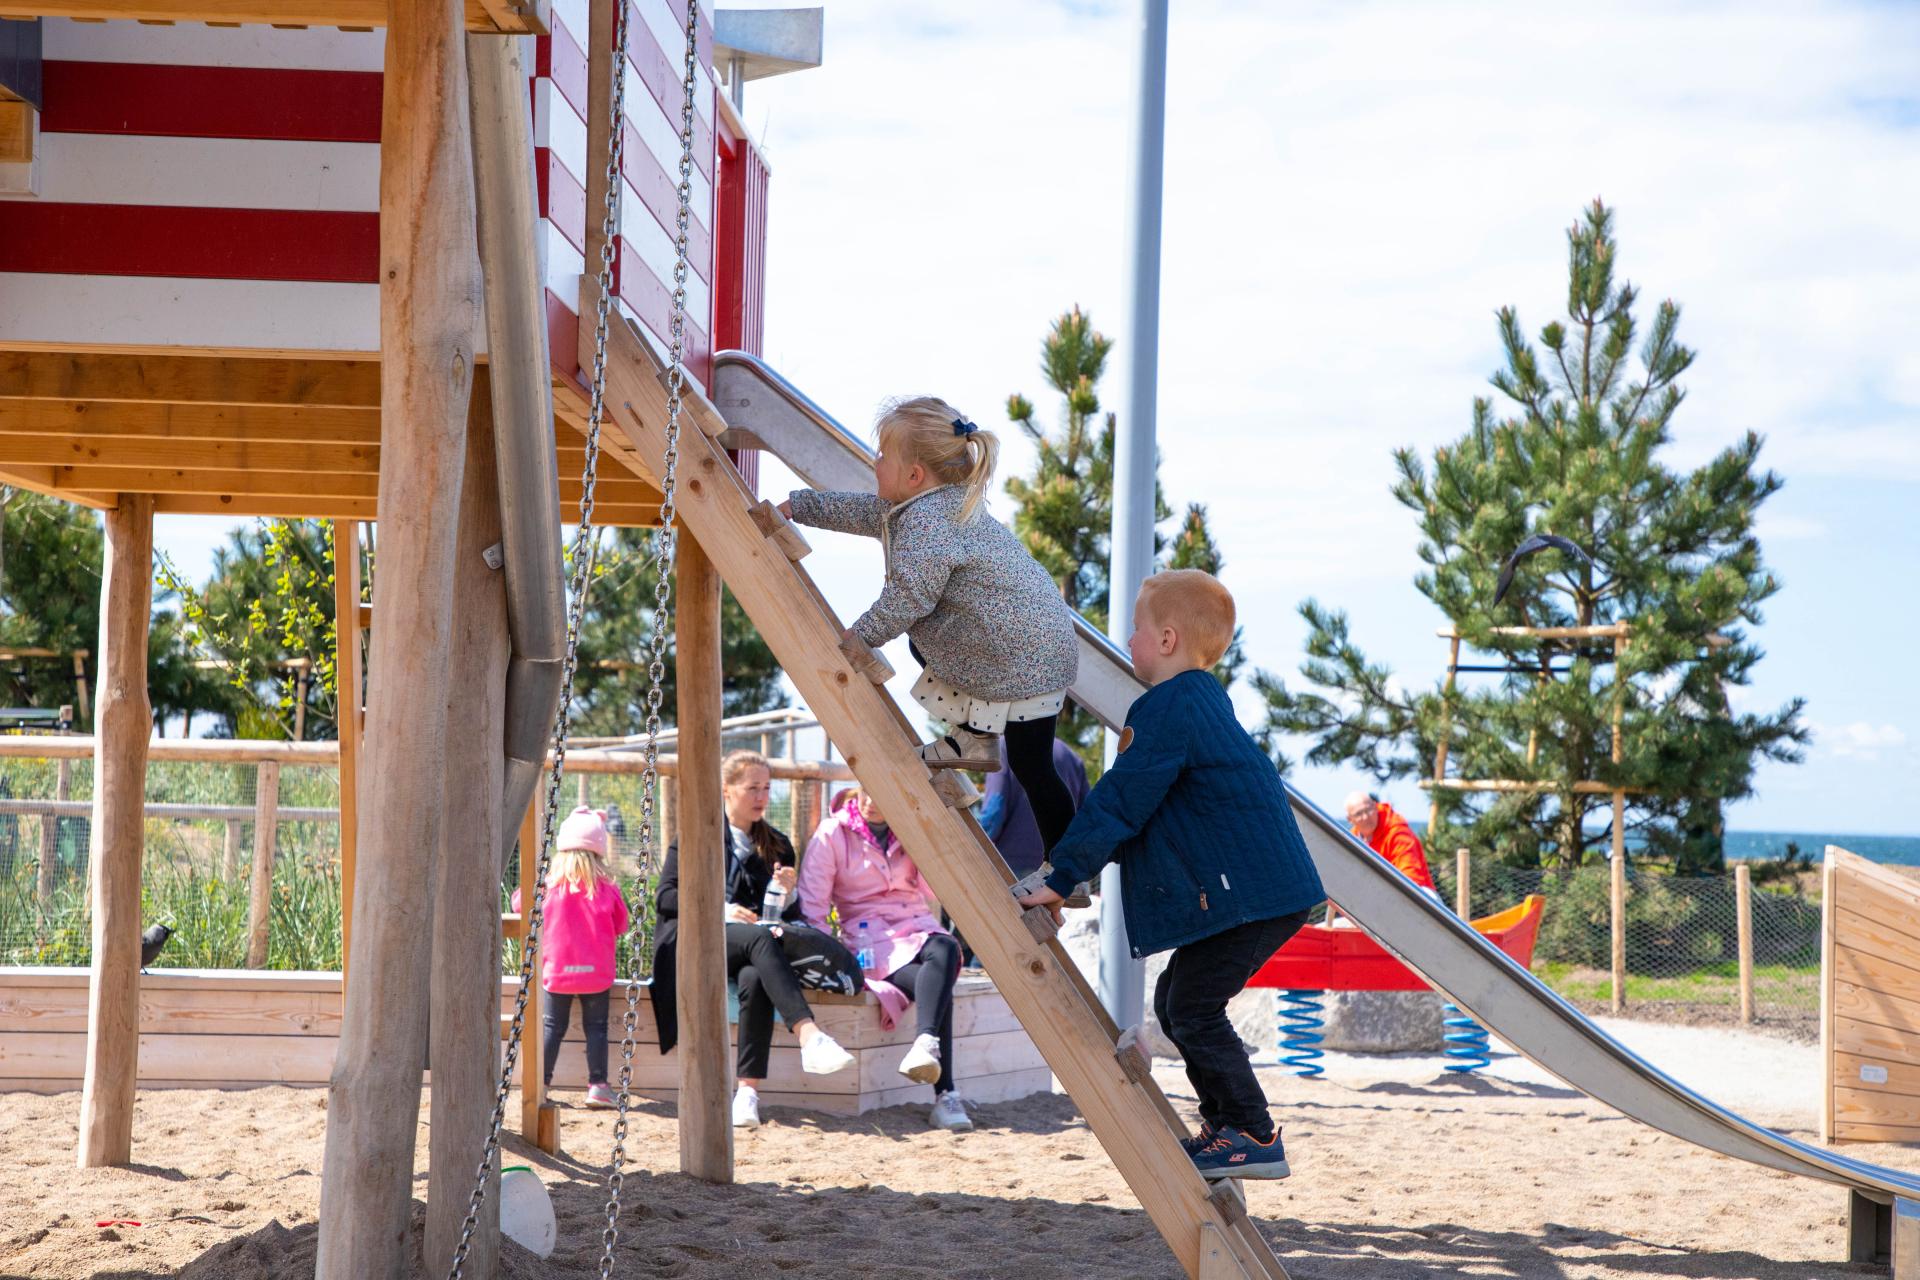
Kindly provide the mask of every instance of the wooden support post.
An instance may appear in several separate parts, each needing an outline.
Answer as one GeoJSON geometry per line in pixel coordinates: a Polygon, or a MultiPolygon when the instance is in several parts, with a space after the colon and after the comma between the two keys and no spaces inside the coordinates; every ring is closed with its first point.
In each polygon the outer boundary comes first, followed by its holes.
{"type": "Polygon", "coordinates": [[[677,777],[663,776],[658,780],[656,803],[658,812],[657,821],[656,845],[663,859],[665,848],[678,840],[678,801],[679,789],[677,777]]]}
{"type": "MultiPolygon", "coordinates": [[[[488,1140],[500,1062],[500,944],[498,888],[505,759],[503,748],[509,640],[504,575],[486,564],[486,551],[502,538],[491,405],[477,381],[470,414],[453,588],[453,631],[449,668],[460,676],[447,687],[446,813],[461,818],[444,824],[434,877],[429,1066],[431,1076],[429,1180],[424,1254],[429,1275],[447,1275],[465,1222],[478,1164],[488,1140]]],[[[473,1280],[492,1280],[499,1268],[499,1158],[495,1153],[489,1189],[462,1273],[473,1280]]]]}
{"type": "Polygon", "coordinates": [[[1753,970],[1754,962],[1753,937],[1751,868],[1743,862],[1736,865],[1734,881],[1736,898],[1738,961],[1741,1017],[1742,1024],[1750,1024],[1754,1021],[1753,970]]]}
{"type": "Polygon", "coordinates": [[[238,879],[241,863],[241,851],[244,825],[241,819],[230,818],[225,820],[221,868],[222,879],[230,883],[238,879]]]}
{"type": "Polygon", "coordinates": [[[273,887],[273,870],[277,837],[280,765],[273,763],[263,763],[257,766],[254,829],[254,848],[249,893],[249,925],[246,963],[249,968],[265,968],[268,962],[270,915],[273,887]]]}
{"type": "Polygon", "coordinates": [[[78,723],[88,724],[90,715],[89,704],[88,681],[85,652],[77,652],[72,655],[76,689],[76,704],[78,723]]]}
{"type": "MultiPolygon", "coordinates": [[[[521,1134],[525,1141],[551,1154],[559,1153],[558,1109],[545,1100],[542,1052],[543,991],[538,981],[539,964],[537,949],[531,964],[534,978],[522,1026],[519,1062],[521,1085],[521,1134]]],[[[522,909],[519,935],[523,948],[531,944],[528,928],[542,836],[541,810],[545,787],[538,788],[520,827],[519,858],[522,909]]]]}
{"type": "Polygon", "coordinates": [[[356,871],[359,763],[362,745],[364,699],[360,615],[360,524],[354,521],[333,521],[336,643],[336,729],[339,745],[338,782],[340,821],[338,826],[342,901],[342,984],[346,983],[351,946],[353,890],[356,871]]]}
{"type": "Polygon", "coordinates": [[[354,980],[346,989],[340,1039],[330,1083],[315,1280],[401,1280],[408,1270],[411,1204],[422,1063],[426,1056],[432,864],[440,844],[446,788],[446,728],[456,524],[480,306],[463,14],[455,0],[390,0],[382,95],[380,263],[382,441],[378,497],[382,520],[373,606],[379,623],[368,658],[369,690],[358,844],[369,855],[355,882],[354,980]]]}
{"type": "MultiPolygon", "coordinates": [[[[1455,688],[1461,641],[1456,633],[1450,639],[1448,667],[1442,693],[1433,778],[1435,784],[1444,781],[1448,755],[1451,717],[1451,701],[1455,688]]],[[[1438,829],[1441,791],[1436,785],[1431,794],[1429,821],[1427,828],[1429,840],[1438,829]]]]}
{"type": "Polygon", "coordinates": [[[679,783],[682,791],[679,924],[676,947],[680,1076],[678,1112],[682,1172],[714,1182],[733,1181],[731,1101],[733,1075],[726,1010],[724,813],[720,790],[722,691],[720,621],[721,579],[706,551],[693,537],[681,534],[677,551],[676,652],[679,783]]]}
{"type": "Polygon", "coordinates": [[[98,694],[90,865],[92,942],[86,1048],[77,1160],[80,1168],[125,1164],[130,1160],[138,1061],[138,994],[140,959],[142,857],[144,848],[144,789],[151,714],[147,680],[152,578],[152,496],[125,494],[116,508],[105,511],[99,642],[102,677],[98,694]]]}
{"type": "Polygon", "coordinates": [[[1626,1004],[1625,980],[1626,976],[1625,947],[1626,917],[1626,856],[1624,840],[1625,793],[1616,790],[1613,794],[1610,875],[1610,933],[1611,1011],[1616,1014],[1623,1012],[1626,1004]]]}
{"type": "MultiPolygon", "coordinates": [[[[41,850],[36,879],[36,891],[39,902],[44,906],[50,904],[57,889],[59,876],[59,817],[55,814],[43,814],[40,820],[41,850]]],[[[62,759],[56,762],[55,802],[64,803],[71,799],[71,760],[62,759]]]]}
{"type": "Polygon", "coordinates": [[[1456,912],[1462,920],[1472,920],[1471,875],[1471,867],[1472,857],[1470,848],[1462,847],[1456,850],[1456,912]]]}

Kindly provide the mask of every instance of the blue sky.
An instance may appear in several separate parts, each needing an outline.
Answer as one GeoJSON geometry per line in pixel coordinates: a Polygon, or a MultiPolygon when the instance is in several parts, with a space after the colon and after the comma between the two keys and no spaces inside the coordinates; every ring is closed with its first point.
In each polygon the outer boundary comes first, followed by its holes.
{"type": "MultiPolygon", "coordinates": [[[[1906,660],[1920,617],[1909,581],[1920,541],[1920,348],[1909,335],[1920,306],[1920,8],[1887,5],[1611,4],[1547,18],[1537,5],[1418,3],[1180,3],[1171,30],[1160,428],[1168,498],[1209,503],[1255,665],[1293,675],[1305,634],[1294,609],[1309,594],[1350,611],[1355,638],[1410,684],[1434,681],[1444,662],[1438,615],[1413,588],[1415,529],[1387,492],[1394,445],[1432,446],[1459,435],[1498,358],[1491,313],[1511,302],[1534,333],[1564,302],[1564,229],[1596,194],[1617,207],[1624,271],[1646,298],[1683,304],[1682,338],[1700,351],[1676,425],[1675,466],[1697,463],[1750,428],[1768,437],[1764,459],[1788,481],[1761,521],[1769,562],[1785,584],[1758,635],[1769,654],[1745,700],[1764,707],[1803,695],[1817,738],[1804,766],[1763,770],[1759,795],[1730,815],[1735,827],[1889,833],[1920,832],[1908,800],[1920,753],[1920,670],[1906,660]]],[[[889,395],[933,390],[995,427],[1009,391],[1039,396],[1038,343],[1052,317],[1077,301],[1120,343],[1131,5],[834,2],[828,5],[824,67],[748,86],[746,114],[773,164],[766,356],[816,399],[856,427],[889,395]]],[[[825,534],[809,564],[846,617],[877,589],[878,550],[825,534]]],[[[159,539],[194,564],[219,523],[163,520],[159,539]]],[[[1362,779],[1340,771],[1304,771],[1302,781],[1326,804],[1362,779]]],[[[1013,432],[1003,472],[1030,460],[1013,432]]],[[[1388,796],[1417,810],[1417,793],[1403,784],[1388,796]]]]}

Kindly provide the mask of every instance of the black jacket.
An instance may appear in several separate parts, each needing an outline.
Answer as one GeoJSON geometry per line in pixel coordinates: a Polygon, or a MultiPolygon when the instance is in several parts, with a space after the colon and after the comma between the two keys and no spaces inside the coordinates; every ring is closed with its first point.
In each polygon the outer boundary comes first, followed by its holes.
{"type": "MultiPolygon", "coordinates": [[[[672,1051],[677,1042],[676,950],[679,901],[679,846],[676,840],[666,853],[655,896],[656,922],[653,980],[649,990],[662,1054],[672,1051]]],[[[748,909],[758,915],[774,869],[755,849],[733,849],[731,827],[723,821],[722,833],[729,846],[725,855],[729,863],[725,901],[748,909]]],[[[768,827],[774,838],[773,865],[797,867],[797,859],[791,840],[777,828],[768,827]]],[[[790,896],[781,917],[787,921],[802,920],[797,892],[790,896]]]]}

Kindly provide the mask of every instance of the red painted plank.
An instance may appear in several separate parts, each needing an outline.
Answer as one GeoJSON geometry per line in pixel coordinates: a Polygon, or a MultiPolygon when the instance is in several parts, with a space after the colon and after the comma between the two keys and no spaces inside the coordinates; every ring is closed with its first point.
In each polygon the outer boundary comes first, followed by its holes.
{"type": "MultiPolygon", "coordinates": [[[[629,125],[624,130],[622,165],[627,181],[671,240],[677,235],[678,190],[676,173],[671,176],[648,149],[636,129],[629,125]]],[[[711,211],[700,208],[697,200],[690,209],[689,232],[689,263],[701,279],[710,281],[713,238],[709,230],[711,211]]]]}
{"type": "Polygon", "coordinates": [[[236,209],[0,201],[0,271],[94,275],[119,275],[375,284],[378,278],[378,213],[362,212],[236,209]]]}
{"type": "Polygon", "coordinates": [[[550,290],[545,290],[545,298],[551,367],[556,376],[570,381],[584,391],[588,389],[579,369],[577,355],[580,322],[572,307],[572,303],[559,297],[550,290]]]}
{"type": "Polygon", "coordinates": [[[535,148],[535,154],[538,206],[541,216],[552,222],[574,248],[584,253],[587,223],[586,192],[550,148],[535,148]]]}
{"type": "MultiPolygon", "coordinates": [[[[672,289],[655,275],[642,256],[622,238],[618,243],[615,261],[615,290],[618,297],[665,342],[669,339],[672,308],[672,289]],[[633,270],[622,269],[631,262],[633,270]]],[[[708,318],[690,313],[687,317],[687,338],[686,363],[703,384],[710,382],[711,366],[711,345],[707,330],[708,318]]]]}
{"type": "MultiPolygon", "coordinates": [[[[677,44],[669,56],[642,17],[636,4],[629,3],[628,55],[641,80],[676,134],[680,133],[684,101],[684,43],[677,44]]],[[[694,111],[694,160],[700,172],[711,179],[715,144],[712,125],[694,111]]],[[[637,105],[628,105],[628,112],[640,109],[637,105]]]]}
{"type": "Polygon", "coordinates": [[[376,72],[136,64],[54,60],[43,64],[46,104],[40,121],[43,132],[58,132],[377,143],[380,137],[382,76],[376,72]]]}
{"type": "Polygon", "coordinates": [[[550,78],[561,94],[573,107],[583,121],[587,116],[589,96],[587,56],[584,51],[584,43],[565,26],[555,11],[550,18],[551,36],[539,38],[536,75],[550,78]]]}

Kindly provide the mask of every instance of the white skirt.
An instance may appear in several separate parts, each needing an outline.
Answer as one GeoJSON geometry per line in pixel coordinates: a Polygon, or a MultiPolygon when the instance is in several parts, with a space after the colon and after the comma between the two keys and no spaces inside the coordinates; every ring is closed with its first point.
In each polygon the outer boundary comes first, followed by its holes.
{"type": "Polygon", "coordinates": [[[935,718],[951,726],[964,725],[984,733],[1001,734],[1009,722],[1024,722],[1058,714],[1063,707],[1067,695],[1065,690],[1012,702],[993,702],[976,697],[940,680],[924,670],[910,691],[914,699],[935,718]]]}

